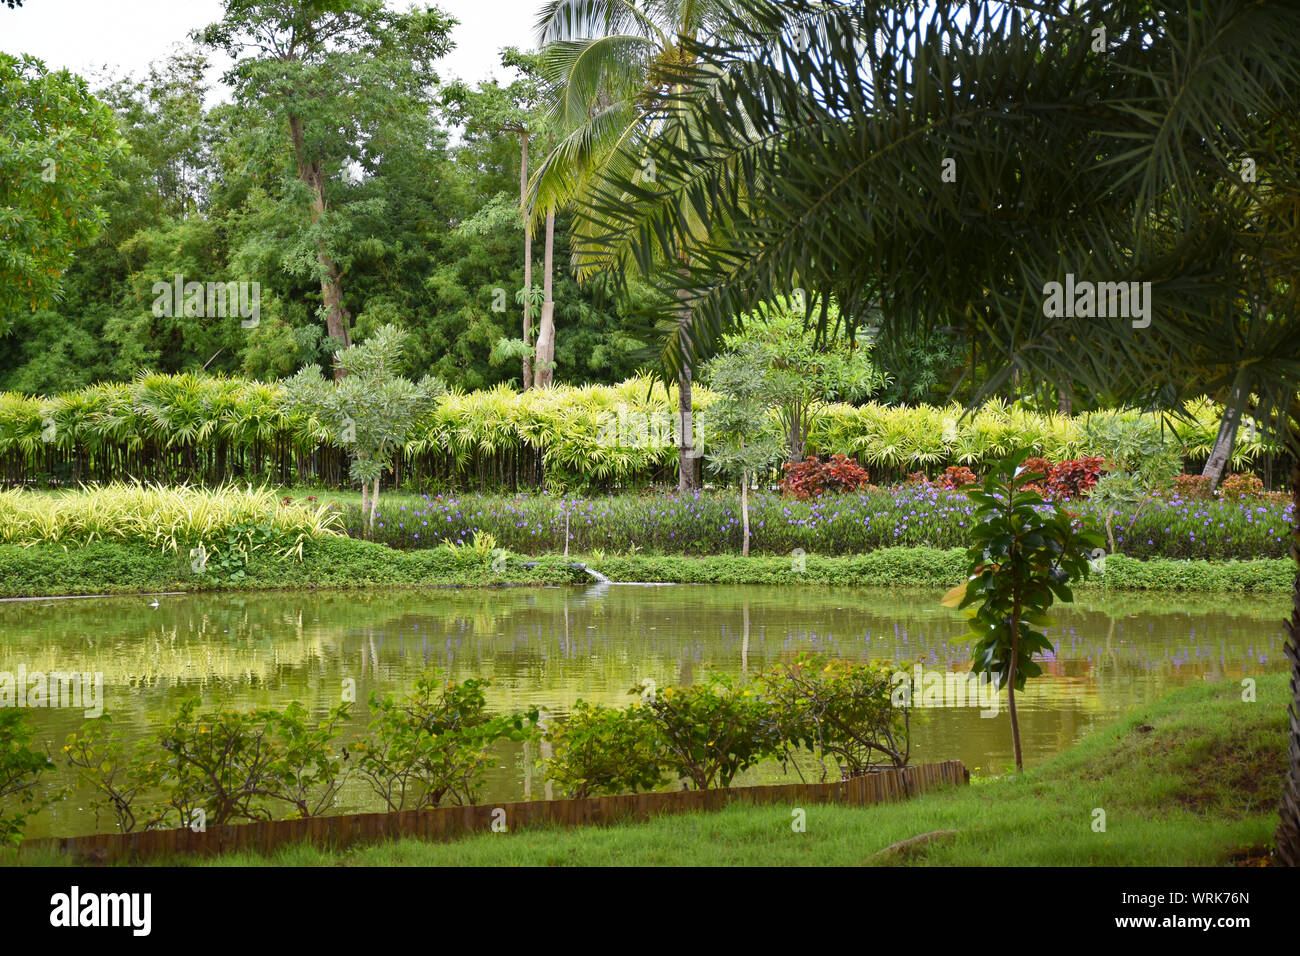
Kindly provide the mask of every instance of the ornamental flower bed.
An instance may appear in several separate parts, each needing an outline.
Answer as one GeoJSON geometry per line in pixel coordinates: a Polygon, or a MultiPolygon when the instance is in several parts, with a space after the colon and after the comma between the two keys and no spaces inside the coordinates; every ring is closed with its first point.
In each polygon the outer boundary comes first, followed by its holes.
{"type": "MultiPolygon", "coordinates": [[[[731,491],[660,496],[566,497],[543,495],[509,497],[484,495],[394,498],[385,503],[377,520],[375,539],[398,548],[436,547],[446,540],[458,543],[472,542],[477,532],[489,533],[499,546],[520,554],[563,553],[567,515],[569,552],[696,554],[739,553],[741,541],[739,502],[731,491]]],[[[964,494],[924,482],[892,488],[871,488],[851,494],[825,494],[805,501],[768,492],[757,492],[751,499],[752,551],[762,554],[789,554],[797,548],[813,554],[843,555],[896,546],[964,547],[972,506],[964,494]]],[[[1287,556],[1292,505],[1271,498],[1190,500],[1174,494],[1151,499],[1135,518],[1122,510],[1112,520],[1120,552],[1138,558],[1246,559],[1287,556]]],[[[354,506],[346,515],[351,534],[360,534],[360,515],[354,506]]],[[[1093,511],[1085,498],[1070,507],[1082,521],[1093,511]]]]}

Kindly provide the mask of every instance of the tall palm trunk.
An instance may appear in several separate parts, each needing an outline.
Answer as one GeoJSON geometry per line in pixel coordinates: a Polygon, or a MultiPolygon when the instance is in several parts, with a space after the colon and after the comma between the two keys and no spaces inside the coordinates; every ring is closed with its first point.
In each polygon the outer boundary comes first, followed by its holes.
{"type": "MultiPolygon", "coordinates": [[[[340,269],[328,249],[327,240],[322,236],[317,242],[317,260],[320,267],[320,283],[328,335],[337,340],[336,350],[350,346],[349,324],[350,316],[343,304],[343,293],[340,269]]],[[[326,210],[323,167],[319,161],[309,159],[306,154],[302,118],[297,116],[289,116],[290,130],[299,177],[312,191],[311,223],[316,224],[326,210]]],[[[334,374],[336,379],[344,377],[343,369],[335,367],[334,374]]]]}
{"type": "Polygon", "coordinates": [[[1293,502],[1292,556],[1297,563],[1297,575],[1292,594],[1293,604],[1291,617],[1285,622],[1287,637],[1283,652],[1290,663],[1290,680],[1291,700],[1289,711],[1287,760],[1288,771],[1283,786],[1279,826],[1275,838],[1277,857],[1285,866],[1300,866],[1300,397],[1291,402],[1290,415],[1291,446],[1294,459],[1291,472],[1291,490],[1293,502]]]}
{"type": "Polygon", "coordinates": [[[1068,416],[1073,415],[1073,389],[1071,380],[1067,377],[1062,380],[1058,388],[1058,410],[1061,415],[1068,416]]]}
{"type": "MultiPolygon", "coordinates": [[[[529,295],[532,286],[531,271],[531,233],[527,218],[528,133],[525,129],[521,134],[520,210],[524,220],[524,259],[523,282],[524,293],[523,314],[523,341],[526,349],[531,343],[531,302],[529,295]]],[[[525,391],[531,388],[533,383],[532,360],[526,350],[522,360],[522,384],[525,391]]]]}
{"type": "MultiPolygon", "coordinates": [[[[679,492],[692,491],[701,487],[697,467],[698,453],[694,446],[693,407],[692,389],[694,356],[687,334],[690,326],[692,311],[688,301],[689,293],[684,290],[678,290],[678,334],[682,352],[682,360],[678,375],[678,418],[680,427],[679,440],[679,492]]],[[[684,265],[681,270],[684,276],[688,271],[684,265]]]]}
{"type": "Polygon", "coordinates": [[[555,338],[553,288],[553,257],[555,214],[553,209],[547,213],[544,258],[543,299],[537,340],[535,382],[538,387],[548,387],[553,383],[555,338]]]}
{"type": "Polygon", "coordinates": [[[1230,396],[1225,409],[1212,451],[1201,474],[1210,478],[1210,488],[1216,487],[1223,476],[1229,462],[1241,419],[1241,411],[1238,392],[1235,390],[1230,396]]]}

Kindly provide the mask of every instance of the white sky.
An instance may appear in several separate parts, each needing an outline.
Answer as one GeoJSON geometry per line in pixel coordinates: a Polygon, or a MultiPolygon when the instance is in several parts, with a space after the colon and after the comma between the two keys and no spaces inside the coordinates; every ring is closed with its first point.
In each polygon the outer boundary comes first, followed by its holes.
{"type": "MultiPolygon", "coordinates": [[[[43,59],[50,68],[66,68],[83,75],[97,73],[104,65],[141,76],[149,62],[164,57],[176,42],[186,42],[187,31],[221,19],[221,0],[25,0],[23,7],[12,10],[0,4],[0,51],[12,54],[28,53],[43,59]]],[[[456,48],[437,65],[443,81],[456,77],[475,83],[493,76],[506,77],[497,53],[503,46],[534,47],[533,25],[544,0],[427,0],[460,21],[452,35],[456,48]]],[[[215,85],[226,62],[213,57],[216,67],[208,79],[215,85]]],[[[412,5],[408,0],[386,0],[389,7],[403,9],[412,5]]]]}

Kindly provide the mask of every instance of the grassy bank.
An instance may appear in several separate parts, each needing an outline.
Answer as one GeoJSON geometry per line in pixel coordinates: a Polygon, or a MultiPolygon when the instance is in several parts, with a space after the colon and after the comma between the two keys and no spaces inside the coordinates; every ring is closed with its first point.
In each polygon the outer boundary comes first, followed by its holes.
{"type": "MultiPolygon", "coordinates": [[[[660,817],[647,823],[573,829],[531,829],[512,834],[489,834],[444,844],[402,840],[335,853],[301,845],[266,857],[250,854],[227,855],[208,862],[217,865],[414,865],[873,865],[891,863],[942,865],[1219,865],[1262,857],[1273,836],[1284,766],[1284,706],[1288,696],[1284,674],[1260,677],[1256,702],[1246,703],[1238,683],[1192,686],[1175,691],[1090,736],[1060,756],[1017,777],[1000,777],[903,803],[864,808],[806,806],[806,833],[792,832],[792,807],[731,807],[720,812],[660,817]],[[957,831],[906,856],[875,857],[879,851],[903,840],[937,831],[957,831]],[[1105,812],[1105,832],[1093,831],[1097,809],[1105,812]]],[[[67,862],[56,854],[40,853],[19,862],[49,864],[67,862]]]]}
{"type": "MultiPolygon", "coordinates": [[[[141,542],[98,541],[85,545],[0,545],[0,597],[15,597],[148,592],[404,586],[462,586],[584,584],[591,580],[560,556],[512,557],[494,568],[492,555],[465,547],[401,551],[375,543],[340,537],[306,542],[300,562],[257,551],[234,579],[215,570],[195,574],[188,558],[141,542]]],[[[787,557],[609,555],[573,557],[572,562],[585,561],[615,582],[649,582],[921,588],[950,588],[962,579],[962,551],[918,547],[883,549],[852,557],[805,556],[800,564],[787,557]]],[[[1225,562],[1154,560],[1149,562],[1114,555],[1106,559],[1105,572],[1082,583],[1081,590],[1285,593],[1295,580],[1295,564],[1288,559],[1225,562]]]]}
{"type": "Polygon", "coordinates": [[[189,559],[140,542],[97,541],[85,546],[38,545],[32,546],[0,545],[0,597],[14,597],[185,591],[293,589],[404,586],[475,586],[567,584],[586,577],[557,558],[507,562],[501,570],[493,570],[491,558],[466,549],[456,553],[448,549],[401,552],[373,543],[340,537],[306,543],[301,562],[259,552],[241,569],[243,575],[235,581],[216,572],[194,573],[189,559]]]}

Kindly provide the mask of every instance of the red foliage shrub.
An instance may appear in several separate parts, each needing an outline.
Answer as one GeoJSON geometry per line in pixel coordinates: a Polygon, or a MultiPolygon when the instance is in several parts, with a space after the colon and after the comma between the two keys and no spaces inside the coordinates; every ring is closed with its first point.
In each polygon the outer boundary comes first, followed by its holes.
{"type": "Polygon", "coordinates": [[[930,480],[922,471],[917,471],[909,474],[903,482],[904,485],[930,485],[930,480]]]}
{"type": "Polygon", "coordinates": [[[1205,500],[1213,497],[1213,491],[1211,487],[1211,480],[1209,476],[1185,474],[1181,474],[1173,477],[1173,489],[1176,495],[1185,500],[1205,500]]]}
{"type": "Polygon", "coordinates": [[[1066,499],[1079,497],[1092,488],[1102,475],[1106,463],[1104,456],[1086,456],[1082,458],[1063,461],[1051,467],[1047,474],[1047,491],[1053,499],[1066,499]]]}
{"type": "Polygon", "coordinates": [[[1030,457],[1025,459],[1022,465],[1022,470],[1037,473],[1046,478],[1049,474],[1052,468],[1052,464],[1047,458],[1041,457],[1030,457]]]}
{"type": "Polygon", "coordinates": [[[1246,473],[1230,475],[1223,480],[1220,487],[1224,498],[1256,498],[1261,496],[1264,492],[1262,479],[1255,475],[1246,473]]]}
{"type": "Polygon", "coordinates": [[[972,470],[965,466],[951,466],[946,468],[941,476],[935,482],[941,487],[949,490],[962,488],[977,483],[978,479],[972,470]]]}
{"type": "Polygon", "coordinates": [[[824,462],[811,455],[805,461],[784,464],[782,468],[784,475],[780,483],[780,490],[802,500],[828,491],[841,492],[854,492],[867,485],[870,479],[869,473],[859,465],[855,459],[838,454],[831,456],[830,461],[824,462]]]}

